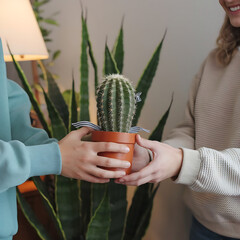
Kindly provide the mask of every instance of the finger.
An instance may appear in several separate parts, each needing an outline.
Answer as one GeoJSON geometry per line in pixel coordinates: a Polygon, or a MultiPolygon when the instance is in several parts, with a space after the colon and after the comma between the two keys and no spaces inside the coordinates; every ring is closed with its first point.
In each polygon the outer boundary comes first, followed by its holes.
{"type": "Polygon", "coordinates": [[[142,138],[141,138],[139,134],[137,134],[136,139],[136,143],[142,147],[147,148],[154,152],[156,149],[157,151],[156,145],[155,147],[154,141],[149,140],[142,138]]]}
{"type": "Polygon", "coordinates": [[[97,152],[113,152],[124,153],[128,153],[130,150],[128,146],[124,144],[121,144],[109,142],[95,142],[91,143],[94,145],[94,150],[97,152]]]}
{"type": "Polygon", "coordinates": [[[110,181],[110,179],[104,178],[100,178],[93,176],[89,174],[83,174],[81,177],[81,179],[89,182],[96,183],[106,183],[110,181]]]}
{"type": "Polygon", "coordinates": [[[73,136],[75,136],[73,137],[77,139],[75,140],[80,140],[86,135],[94,131],[92,128],[87,127],[83,127],[79,129],[72,132],[71,131],[72,135],[73,136]]]}
{"type": "Polygon", "coordinates": [[[119,181],[123,183],[126,182],[139,181],[137,180],[143,179],[149,176],[150,177],[156,172],[156,168],[154,166],[153,162],[150,163],[145,167],[138,172],[135,172],[119,179],[119,181]]]}
{"type": "Polygon", "coordinates": [[[131,165],[131,163],[127,161],[110,158],[104,157],[98,157],[96,160],[96,165],[103,167],[107,167],[122,168],[129,168],[131,165]]]}
{"type": "Polygon", "coordinates": [[[130,186],[139,186],[143,184],[147,183],[151,181],[151,176],[146,176],[148,177],[140,179],[133,181],[127,181],[121,182],[120,179],[115,180],[116,183],[122,184],[130,186]]]}
{"type": "Polygon", "coordinates": [[[119,170],[117,171],[106,170],[98,167],[93,167],[95,168],[90,168],[88,173],[96,177],[101,178],[108,178],[106,179],[115,178],[120,178],[126,175],[126,172],[124,171],[119,170]]]}

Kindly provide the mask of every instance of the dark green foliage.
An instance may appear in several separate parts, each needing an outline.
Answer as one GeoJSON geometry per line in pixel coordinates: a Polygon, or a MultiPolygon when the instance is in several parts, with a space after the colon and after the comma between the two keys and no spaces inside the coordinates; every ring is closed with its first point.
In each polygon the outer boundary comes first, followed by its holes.
{"type": "MultiPolygon", "coordinates": [[[[60,176],[55,176],[55,200],[51,199],[47,191],[45,183],[39,178],[33,178],[36,185],[44,201],[47,210],[52,217],[59,235],[59,239],[64,240],[141,240],[147,229],[150,220],[154,197],[158,188],[149,183],[139,187],[137,187],[129,210],[127,212],[127,189],[125,185],[115,184],[113,180],[106,184],[94,184],[67,178],[60,176]]],[[[50,125],[47,124],[30,88],[26,78],[19,65],[14,61],[17,70],[36,112],[49,135],[54,137],[59,140],[72,130],[71,122],[75,122],[81,120],[90,120],[89,110],[88,73],[88,59],[90,59],[94,69],[95,89],[98,85],[97,65],[93,53],[87,29],[86,19],[82,16],[82,32],[81,55],[80,80],[80,99],[78,105],[77,94],[75,91],[74,79],[72,83],[72,88],[68,93],[68,102],[66,103],[55,82],[51,75],[48,75],[48,92],[43,90],[48,110],[49,117],[51,121],[50,125]]],[[[105,46],[104,65],[103,73],[105,77],[110,74],[118,74],[122,72],[124,59],[123,34],[123,27],[122,25],[120,31],[115,43],[113,51],[110,52],[107,45],[105,46]]],[[[138,106],[136,115],[133,125],[136,125],[142,108],[156,71],[163,42],[163,39],[156,49],[149,63],[143,73],[136,90],[142,92],[142,101],[138,106]]],[[[18,194],[18,200],[27,218],[36,230],[41,238],[47,240],[51,240],[43,227],[36,219],[35,215],[25,202],[21,194],[18,194]]],[[[130,112],[134,113],[134,109],[122,111],[121,107],[124,102],[130,102],[129,97],[123,101],[117,100],[114,109],[117,114],[122,113],[123,117],[122,122],[111,124],[119,130],[123,129],[127,130],[131,125],[130,121],[124,119],[130,112]]],[[[131,86],[126,83],[125,87],[117,86],[115,91],[111,93],[113,98],[117,98],[128,93],[135,102],[134,93],[131,86]]],[[[150,137],[152,139],[160,141],[164,126],[168,116],[171,105],[150,137]]],[[[118,85],[114,82],[109,83],[105,82],[106,89],[99,87],[99,92],[104,92],[110,89],[111,85],[118,85]]],[[[105,94],[101,94],[105,100],[110,93],[105,94]]],[[[38,1],[38,5],[48,1],[38,1]]]]}

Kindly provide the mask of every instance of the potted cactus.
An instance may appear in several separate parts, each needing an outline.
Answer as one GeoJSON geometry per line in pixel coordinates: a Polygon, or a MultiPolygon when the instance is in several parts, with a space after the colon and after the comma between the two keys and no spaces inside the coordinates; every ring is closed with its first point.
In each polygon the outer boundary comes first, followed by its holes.
{"type": "MultiPolygon", "coordinates": [[[[94,131],[92,134],[92,141],[99,142],[97,141],[106,142],[115,142],[125,144],[129,147],[130,151],[126,154],[120,153],[114,153],[106,152],[100,154],[106,157],[115,158],[130,161],[128,162],[132,163],[133,152],[135,141],[135,133],[130,133],[131,128],[136,109],[135,89],[134,88],[129,80],[123,76],[119,74],[112,74],[105,77],[104,81],[99,85],[97,93],[97,113],[98,123],[102,131],[94,131]]],[[[130,168],[126,169],[126,174],[129,174],[131,170],[131,166],[130,168]]]]}

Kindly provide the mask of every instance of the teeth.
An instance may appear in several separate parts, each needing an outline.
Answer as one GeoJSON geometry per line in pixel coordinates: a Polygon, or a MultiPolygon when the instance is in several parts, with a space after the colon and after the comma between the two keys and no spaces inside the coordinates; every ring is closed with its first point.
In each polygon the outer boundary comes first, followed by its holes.
{"type": "Polygon", "coordinates": [[[240,6],[235,6],[237,7],[230,7],[230,9],[233,13],[234,12],[240,9],[240,6]]]}

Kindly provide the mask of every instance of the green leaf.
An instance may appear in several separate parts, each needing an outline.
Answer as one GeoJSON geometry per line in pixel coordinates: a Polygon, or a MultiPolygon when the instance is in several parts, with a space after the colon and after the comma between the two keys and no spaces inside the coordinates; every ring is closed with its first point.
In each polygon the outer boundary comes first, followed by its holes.
{"type": "Polygon", "coordinates": [[[81,215],[82,223],[80,227],[81,231],[81,235],[85,238],[88,227],[88,225],[90,221],[92,216],[91,213],[91,208],[92,190],[92,186],[95,184],[81,180],[80,185],[80,190],[81,208],[81,215]]]}
{"type": "Polygon", "coordinates": [[[124,240],[133,240],[135,235],[136,235],[136,231],[140,222],[148,207],[151,191],[153,184],[149,183],[137,187],[137,188],[133,197],[131,205],[129,210],[128,213],[126,225],[125,232],[124,240]]]}
{"type": "Polygon", "coordinates": [[[51,198],[48,193],[48,191],[44,183],[40,178],[41,177],[33,177],[34,184],[35,184],[43,200],[44,204],[46,207],[55,225],[61,240],[66,240],[66,237],[61,224],[60,220],[56,214],[56,213],[53,206],[54,206],[53,200],[51,198]]]}
{"type": "Polygon", "coordinates": [[[88,79],[88,58],[87,54],[88,42],[88,35],[86,23],[86,22],[82,15],[82,37],[81,52],[81,56],[80,75],[80,120],[88,121],[90,120],[89,109],[89,98],[88,79]]]}
{"type": "Polygon", "coordinates": [[[117,184],[116,185],[112,179],[109,184],[109,193],[111,209],[111,224],[109,232],[109,239],[113,240],[117,240],[122,239],[123,235],[123,231],[125,226],[125,222],[127,209],[127,202],[126,197],[127,199],[127,190],[125,185],[117,184]]]}
{"type": "Polygon", "coordinates": [[[66,239],[69,240],[79,239],[80,233],[81,219],[80,212],[79,189],[80,188],[78,180],[67,178],[59,175],[55,177],[55,200],[56,202],[57,214],[61,221],[63,228],[64,231],[66,235],[66,239]]]}
{"type": "Polygon", "coordinates": [[[61,52],[62,51],[58,50],[54,52],[52,57],[52,61],[56,60],[59,56],[60,56],[61,52]]]}
{"type": "Polygon", "coordinates": [[[41,223],[40,223],[35,214],[28,203],[24,198],[17,188],[17,196],[18,202],[21,207],[23,213],[26,218],[30,224],[36,231],[39,237],[43,240],[52,240],[46,230],[41,223]]]}
{"type": "Polygon", "coordinates": [[[148,91],[151,85],[157,69],[159,61],[160,53],[162,48],[163,42],[165,38],[166,33],[166,31],[162,40],[155,50],[153,55],[150,60],[141,77],[137,85],[136,89],[136,93],[141,92],[141,102],[138,103],[137,106],[136,114],[135,114],[132,125],[135,126],[136,126],[146,99],[148,91]]]}
{"type": "Polygon", "coordinates": [[[43,20],[46,24],[47,23],[53,25],[58,26],[58,23],[53,19],[48,18],[43,20]]]}
{"type": "Polygon", "coordinates": [[[53,137],[59,140],[66,136],[67,132],[67,130],[62,119],[54,106],[51,100],[46,93],[42,87],[44,95],[47,106],[48,111],[50,120],[51,120],[52,131],[53,133],[53,137]]]}
{"type": "Polygon", "coordinates": [[[24,88],[28,95],[32,104],[33,108],[35,111],[44,129],[48,134],[49,137],[51,137],[51,132],[48,125],[46,120],[45,119],[44,114],[43,114],[31,88],[23,71],[18,62],[17,62],[12,54],[11,50],[8,48],[13,60],[14,65],[20,79],[24,88]]]}
{"type": "Polygon", "coordinates": [[[92,200],[91,207],[92,207],[91,211],[91,215],[95,215],[94,214],[99,205],[102,201],[104,197],[106,186],[107,185],[109,184],[102,184],[94,183],[96,184],[92,184],[92,200]]]}
{"type": "Polygon", "coordinates": [[[48,94],[51,100],[61,117],[67,129],[69,125],[69,114],[68,107],[61,93],[59,88],[54,79],[52,75],[48,70],[47,72],[48,91],[48,94]]]}
{"type": "Polygon", "coordinates": [[[34,1],[32,4],[33,7],[36,8],[37,8],[49,2],[51,0],[45,0],[41,1],[34,1]]]}
{"type": "Polygon", "coordinates": [[[74,80],[73,78],[72,85],[71,97],[70,110],[70,123],[69,130],[73,130],[75,128],[72,125],[72,123],[77,122],[78,118],[77,105],[75,93],[75,89],[74,80]]]}
{"type": "Polygon", "coordinates": [[[112,53],[113,56],[116,62],[117,68],[119,69],[119,73],[122,73],[123,69],[124,58],[124,54],[123,37],[123,24],[122,22],[118,37],[117,38],[115,42],[114,47],[112,53]]]}
{"type": "Polygon", "coordinates": [[[104,67],[103,74],[106,75],[117,73],[119,73],[119,71],[117,67],[116,63],[111,53],[110,52],[108,47],[106,43],[105,45],[105,54],[104,67]]]}
{"type": "MultiPolygon", "coordinates": [[[[104,197],[103,199],[96,211],[89,224],[87,233],[86,238],[86,240],[108,240],[108,234],[110,222],[110,207],[109,196],[106,188],[104,197]]],[[[109,238],[109,239],[113,240],[110,238],[109,238]]]]}
{"type": "Polygon", "coordinates": [[[97,93],[97,88],[99,84],[98,77],[98,69],[97,64],[94,57],[92,49],[92,47],[89,37],[88,38],[88,44],[89,54],[91,61],[92,64],[94,69],[94,73],[95,87],[95,96],[97,93]]]}
{"type": "Polygon", "coordinates": [[[172,98],[169,106],[167,110],[159,122],[157,126],[150,136],[149,139],[150,140],[155,140],[160,141],[162,140],[162,136],[165,125],[169,115],[170,110],[172,105],[173,100],[173,96],[172,94],[172,98]]]}
{"type": "Polygon", "coordinates": [[[145,234],[149,224],[151,216],[153,205],[153,201],[160,184],[159,183],[151,193],[147,206],[145,206],[145,211],[141,218],[140,219],[139,225],[137,227],[135,236],[130,240],[141,240],[145,234]]]}

